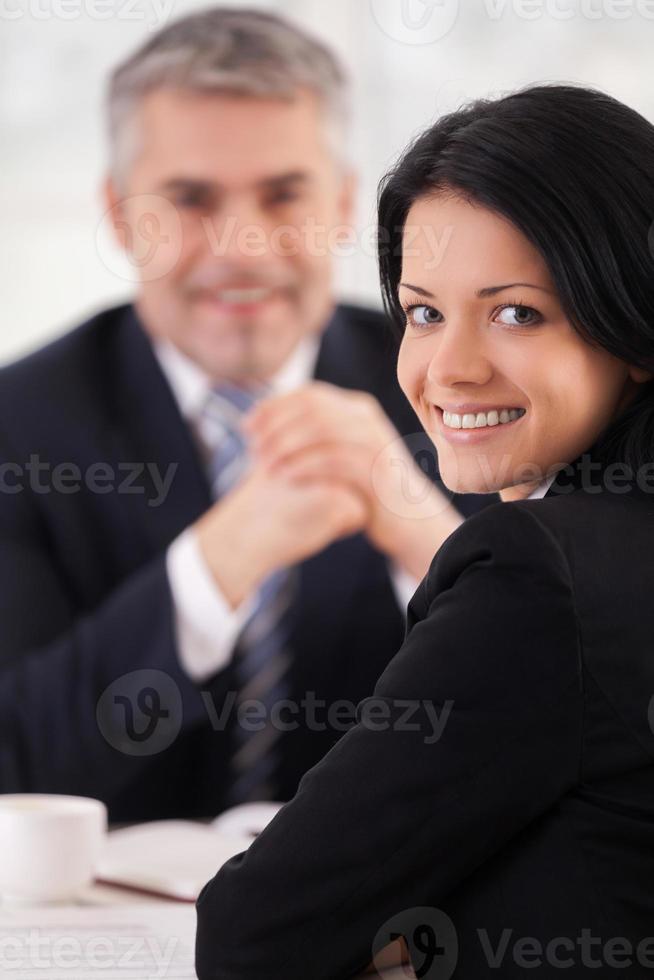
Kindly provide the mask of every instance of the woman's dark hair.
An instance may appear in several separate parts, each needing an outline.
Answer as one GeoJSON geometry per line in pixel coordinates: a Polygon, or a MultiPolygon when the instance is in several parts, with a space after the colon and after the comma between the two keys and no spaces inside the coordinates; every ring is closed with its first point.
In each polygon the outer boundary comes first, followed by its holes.
{"type": "MultiPolygon", "coordinates": [[[[479,100],[440,119],[410,145],[394,168],[381,180],[378,201],[379,223],[379,264],[384,305],[393,323],[402,331],[405,319],[397,295],[402,263],[402,235],[408,212],[418,198],[437,191],[453,191],[506,217],[531,241],[546,261],[567,318],[585,340],[629,363],[654,371],[654,126],[635,111],[600,91],[566,85],[543,85],[524,89],[498,100],[479,100]]],[[[619,419],[612,422],[598,442],[602,453],[636,468],[654,460],[654,382],[647,382],[619,419]]]]}

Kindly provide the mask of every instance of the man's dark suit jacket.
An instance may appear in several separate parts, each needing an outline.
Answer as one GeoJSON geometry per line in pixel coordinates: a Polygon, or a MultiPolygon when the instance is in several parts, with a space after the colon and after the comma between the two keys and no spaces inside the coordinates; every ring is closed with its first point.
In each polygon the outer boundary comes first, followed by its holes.
{"type": "Polygon", "coordinates": [[[650,593],[654,572],[654,480],[648,492],[605,463],[600,471],[591,452],[588,466],[562,472],[543,499],[495,504],[467,520],[443,545],[410,603],[405,642],[377,681],[369,701],[387,705],[396,726],[382,723],[380,711],[361,721],[302,779],[297,793],[246,852],[231,859],[204,889],[198,904],[197,970],[200,980],[339,980],[357,973],[371,961],[376,934],[383,947],[394,933],[406,935],[417,970],[425,966],[424,950],[435,952],[428,976],[469,980],[484,978],[650,976],[654,967],[654,623],[650,593]],[[410,718],[417,730],[401,726],[400,703],[433,704],[446,720],[439,739],[430,742],[431,727],[423,708],[410,718]]]}
{"type": "MultiPolygon", "coordinates": [[[[181,669],[176,652],[171,599],[165,568],[165,550],[173,538],[211,505],[210,489],[200,458],[132,306],[103,312],[40,351],[0,371],[0,792],[52,792],[91,795],[107,802],[112,820],[212,815],[221,810],[227,777],[228,738],[216,719],[234,686],[229,666],[200,690],[181,669]],[[165,727],[160,741],[124,741],[129,710],[134,733],[156,732],[160,709],[172,713],[161,725],[182,726],[168,748],[165,727]],[[134,464],[156,464],[161,474],[174,467],[172,483],[164,502],[146,471],[135,476],[134,464]]],[[[301,564],[299,612],[293,637],[292,696],[298,701],[309,692],[328,703],[343,698],[355,704],[373,689],[374,682],[401,644],[404,626],[384,559],[360,533],[338,542],[301,564]]],[[[373,392],[403,436],[421,432],[395,378],[396,354],[385,319],[378,313],[340,306],[323,335],[315,375],[336,385],[373,392]]],[[[339,739],[342,730],[310,731],[300,715],[297,729],[282,735],[281,799],[292,797],[300,777],[339,739]]],[[[463,514],[478,509],[488,498],[457,498],[463,514]]],[[[430,464],[427,441],[415,446],[420,463],[430,464]]]]}

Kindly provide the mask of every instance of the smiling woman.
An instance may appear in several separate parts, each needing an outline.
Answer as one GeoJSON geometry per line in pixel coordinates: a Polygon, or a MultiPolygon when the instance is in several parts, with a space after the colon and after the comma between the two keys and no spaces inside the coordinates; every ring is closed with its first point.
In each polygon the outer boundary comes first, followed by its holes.
{"type": "Polygon", "coordinates": [[[654,156],[654,130],[645,119],[601,93],[565,86],[542,86],[496,102],[479,102],[444,119],[417,139],[383,183],[379,199],[380,221],[390,240],[380,260],[385,301],[403,336],[398,372],[403,389],[436,444],[445,483],[462,491],[501,489],[503,500],[522,498],[604,434],[606,444],[616,439],[616,424],[623,437],[614,449],[623,461],[637,468],[654,457],[654,396],[651,384],[654,348],[651,228],[654,206],[649,167],[654,156]],[[433,236],[448,243],[434,262],[433,236]]]}
{"type": "Polygon", "coordinates": [[[641,368],[628,365],[602,347],[592,347],[567,317],[543,257],[525,235],[499,214],[449,190],[417,200],[407,216],[406,227],[419,232],[412,249],[406,250],[399,293],[406,320],[398,366],[398,380],[436,446],[445,484],[461,493],[500,490],[504,500],[527,496],[542,481],[590,445],[621,407],[631,402],[651,375],[641,368]],[[430,267],[427,238],[420,229],[444,226],[450,231],[448,245],[436,269],[430,267]],[[408,283],[430,284],[432,292],[417,286],[408,283]],[[498,285],[479,285],[490,280],[498,285]]]}
{"type": "Polygon", "coordinates": [[[654,576],[654,260],[647,244],[654,207],[654,126],[601,92],[549,85],[473,105],[438,121],[411,146],[380,187],[381,275],[386,304],[401,334],[398,373],[403,389],[438,450],[441,475],[452,490],[499,491],[503,500],[469,519],[444,542],[409,605],[405,641],[370,693],[389,707],[384,725],[362,718],[302,780],[296,794],[249,849],[223,866],[199,897],[197,965],[199,979],[343,980],[363,968],[389,942],[403,935],[419,977],[516,980],[535,968],[536,977],[598,975],[641,977],[653,967],[654,875],[654,618],[644,584],[654,576]],[[444,721],[434,742],[420,714],[411,729],[396,723],[397,707],[429,704],[444,721]]]}

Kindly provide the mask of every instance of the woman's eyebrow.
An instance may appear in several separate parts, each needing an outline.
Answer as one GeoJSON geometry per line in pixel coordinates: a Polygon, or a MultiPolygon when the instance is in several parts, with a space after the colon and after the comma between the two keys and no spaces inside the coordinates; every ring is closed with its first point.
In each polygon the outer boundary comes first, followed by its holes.
{"type": "Polygon", "coordinates": [[[476,294],[478,298],[483,298],[490,296],[507,289],[515,287],[523,287],[532,288],[551,293],[552,291],[543,286],[535,284],[523,282],[515,282],[511,283],[489,287],[485,287],[477,291],[476,294]]]}
{"type": "MultiPolygon", "coordinates": [[[[519,286],[538,289],[546,292],[551,293],[552,291],[543,286],[522,282],[516,282],[494,286],[484,287],[476,291],[477,298],[484,298],[490,296],[507,289],[519,286]]],[[[399,285],[411,290],[422,296],[433,299],[437,297],[422,288],[408,283],[400,283],[399,285]]]]}

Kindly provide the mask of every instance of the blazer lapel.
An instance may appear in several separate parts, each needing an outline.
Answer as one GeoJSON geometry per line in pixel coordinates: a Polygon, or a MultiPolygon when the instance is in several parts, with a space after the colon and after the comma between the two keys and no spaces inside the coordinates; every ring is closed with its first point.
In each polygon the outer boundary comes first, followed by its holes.
{"type": "Polygon", "coordinates": [[[207,478],[187,424],[180,413],[172,393],[155,357],[149,339],[130,305],[125,309],[119,325],[114,352],[113,415],[115,419],[113,438],[117,458],[133,463],[142,469],[135,483],[145,491],[130,498],[128,509],[133,540],[139,543],[142,554],[158,553],[212,504],[207,478]]]}

